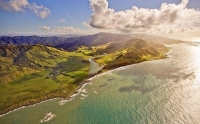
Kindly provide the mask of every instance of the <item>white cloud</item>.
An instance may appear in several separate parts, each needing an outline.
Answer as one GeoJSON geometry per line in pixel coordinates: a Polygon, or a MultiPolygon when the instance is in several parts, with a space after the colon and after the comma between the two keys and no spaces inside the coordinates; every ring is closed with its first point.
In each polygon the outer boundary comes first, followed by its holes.
{"type": "Polygon", "coordinates": [[[38,26],[39,29],[47,30],[51,30],[52,29],[48,26],[38,26]]]}
{"type": "Polygon", "coordinates": [[[77,29],[73,27],[66,27],[68,26],[64,27],[57,27],[51,28],[48,26],[38,26],[38,28],[44,31],[48,31],[45,33],[59,34],[65,34],[70,33],[75,34],[80,33],[81,30],[79,29],[77,29]]]}
{"type": "Polygon", "coordinates": [[[83,22],[82,25],[86,27],[91,27],[88,22],[83,22]]]}
{"type": "Polygon", "coordinates": [[[4,10],[16,12],[24,11],[24,10],[28,5],[29,4],[27,0],[9,0],[11,1],[5,0],[0,0],[0,8],[4,9],[4,10]]]}
{"type": "Polygon", "coordinates": [[[29,32],[25,31],[27,32],[19,31],[9,31],[9,35],[15,36],[16,34],[16,36],[23,35],[23,36],[26,35],[36,35],[36,32],[29,32]]]}
{"type": "Polygon", "coordinates": [[[27,11],[25,10],[28,9],[32,11],[39,17],[44,18],[48,17],[51,13],[51,12],[48,8],[43,6],[43,5],[38,6],[36,3],[30,3],[26,0],[0,0],[0,8],[6,10],[6,11],[19,12],[27,11]]]}
{"type": "Polygon", "coordinates": [[[63,18],[62,18],[58,21],[63,23],[67,21],[63,18]]]}
{"type": "Polygon", "coordinates": [[[46,7],[45,7],[42,5],[39,6],[34,3],[30,3],[32,4],[29,4],[28,8],[35,13],[38,17],[45,18],[47,18],[50,14],[51,16],[51,11],[46,7]]]}
{"type": "Polygon", "coordinates": [[[116,12],[115,10],[108,7],[109,3],[105,0],[90,0],[90,4],[92,8],[93,12],[93,13],[90,18],[89,23],[92,27],[100,29],[114,29],[118,30],[122,32],[157,32],[172,33],[184,32],[188,31],[192,29],[193,30],[196,28],[194,24],[200,22],[200,12],[199,10],[191,9],[186,8],[187,3],[188,5],[189,0],[182,0],[181,4],[175,5],[177,4],[171,4],[163,3],[159,9],[138,8],[134,6],[130,9],[122,11],[118,11],[116,12]]]}
{"type": "Polygon", "coordinates": [[[53,32],[66,33],[75,33],[80,32],[80,29],[76,29],[73,27],[55,27],[53,31],[53,32]]]}

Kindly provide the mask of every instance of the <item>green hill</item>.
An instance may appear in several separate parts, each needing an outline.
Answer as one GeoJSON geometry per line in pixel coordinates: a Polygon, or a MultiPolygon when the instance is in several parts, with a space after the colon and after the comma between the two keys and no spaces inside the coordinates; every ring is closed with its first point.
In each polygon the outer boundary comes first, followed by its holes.
{"type": "Polygon", "coordinates": [[[107,44],[103,44],[103,45],[89,47],[85,46],[79,47],[78,52],[80,52],[86,55],[92,55],[97,56],[95,60],[98,63],[100,63],[105,66],[103,70],[107,70],[131,64],[138,63],[143,61],[147,61],[152,60],[165,58],[167,57],[165,53],[169,50],[168,49],[166,46],[156,43],[152,42],[148,42],[140,39],[131,39],[133,40],[129,40],[121,42],[108,42],[107,44]]]}
{"type": "Polygon", "coordinates": [[[5,94],[0,96],[0,114],[23,105],[27,105],[33,103],[38,102],[42,100],[60,96],[67,97],[75,91],[78,87],[83,79],[84,79],[88,76],[89,64],[87,61],[89,57],[82,54],[83,53],[68,52],[60,50],[50,47],[39,45],[29,46],[20,46],[6,46],[0,47],[0,70],[1,68],[0,75],[0,94],[5,94]]]}
{"type": "MultiPolygon", "coordinates": [[[[149,42],[139,39],[124,39],[119,35],[119,39],[113,38],[97,43],[95,43],[102,38],[98,34],[99,39],[98,38],[88,43],[84,41],[73,44],[68,48],[72,50],[72,52],[68,52],[62,49],[58,49],[51,47],[40,45],[35,45],[31,46],[27,45],[12,45],[0,46],[0,94],[5,94],[0,96],[0,114],[4,113],[24,105],[28,105],[39,102],[43,100],[58,97],[68,97],[75,92],[80,85],[83,80],[89,76],[89,70],[90,64],[87,60],[93,56],[95,56],[95,61],[100,64],[104,65],[103,71],[105,71],[122,66],[150,60],[166,58],[165,54],[169,49],[163,45],[153,42],[149,42]],[[90,45],[94,43],[96,45],[90,45]]],[[[113,37],[117,37],[114,34],[113,37]]]]}
{"type": "Polygon", "coordinates": [[[113,43],[105,49],[104,50],[100,50],[101,53],[108,53],[101,57],[96,59],[96,60],[98,63],[102,63],[105,67],[105,69],[110,69],[115,68],[126,65],[137,63],[144,61],[166,58],[167,57],[165,53],[168,51],[168,48],[162,45],[156,43],[150,42],[145,41],[137,39],[133,39],[135,40],[130,40],[130,41],[124,44],[118,45],[113,43]],[[118,46],[117,50],[114,46],[118,46]]]}

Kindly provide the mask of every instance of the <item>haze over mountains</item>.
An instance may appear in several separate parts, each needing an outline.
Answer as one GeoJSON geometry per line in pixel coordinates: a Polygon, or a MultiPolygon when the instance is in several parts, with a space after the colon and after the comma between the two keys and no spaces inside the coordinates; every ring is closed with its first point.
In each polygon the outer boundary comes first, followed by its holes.
{"type": "Polygon", "coordinates": [[[88,46],[104,44],[104,43],[109,42],[115,41],[116,42],[120,42],[132,39],[142,39],[147,41],[154,42],[161,44],[170,44],[182,42],[180,41],[171,39],[157,36],[154,36],[142,34],[135,34],[131,35],[123,34],[116,34],[104,33],[100,33],[98,34],[82,36],[66,37],[64,35],[62,36],[33,36],[1,36],[0,39],[0,45],[6,45],[10,44],[17,45],[25,45],[23,44],[32,45],[39,44],[43,45],[52,46],[56,47],[61,48],[69,49],[69,47],[74,46],[84,45],[88,46]]]}

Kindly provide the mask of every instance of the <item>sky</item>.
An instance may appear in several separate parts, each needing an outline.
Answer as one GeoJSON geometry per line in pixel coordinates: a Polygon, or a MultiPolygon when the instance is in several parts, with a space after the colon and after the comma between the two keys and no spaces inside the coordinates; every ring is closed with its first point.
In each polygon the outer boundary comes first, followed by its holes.
{"type": "Polygon", "coordinates": [[[0,35],[7,35],[11,34],[18,35],[49,35],[72,34],[92,34],[102,32],[119,33],[132,34],[139,33],[146,34],[163,36],[172,38],[176,39],[187,40],[200,41],[200,0],[50,0],[0,0],[0,35]]]}

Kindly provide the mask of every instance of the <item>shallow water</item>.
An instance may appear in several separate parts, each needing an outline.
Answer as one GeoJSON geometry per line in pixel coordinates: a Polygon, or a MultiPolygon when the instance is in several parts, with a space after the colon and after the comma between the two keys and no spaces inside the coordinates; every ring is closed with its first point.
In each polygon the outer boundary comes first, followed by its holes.
{"type": "Polygon", "coordinates": [[[103,67],[103,66],[93,61],[91,57],[89,60],[90,64],[90,67],[89,74],[94,74],[100,71],[103,67]]]}
{"type": "Polygon", "coordinates": [[[61,124],[65,123],[74,124],[118,124],[134,124],[132,123],[142,124],[146,123],[153,124],[157,123],[162,124],[180,123],[189,124],[196,124],[200,123],[200,46],[191,46],[184,44],[171,46],[171,50],[168,54],[169,58],[161,60],[149,61],[120,68],[92,79],[90,83],[84,88],[84,92],[79,94],[75,99],[62,106],[58,105],[58,104],[61,99],[58,99],[47,101],[37,105],[24,108],[8,114],[0,118],[0,123],[5,124],[15,123],[18,124],[35,124],[40,123],[40,121],[47,113],[51,112],[57,116],[46,123],[55,124],[61,124]]]}

